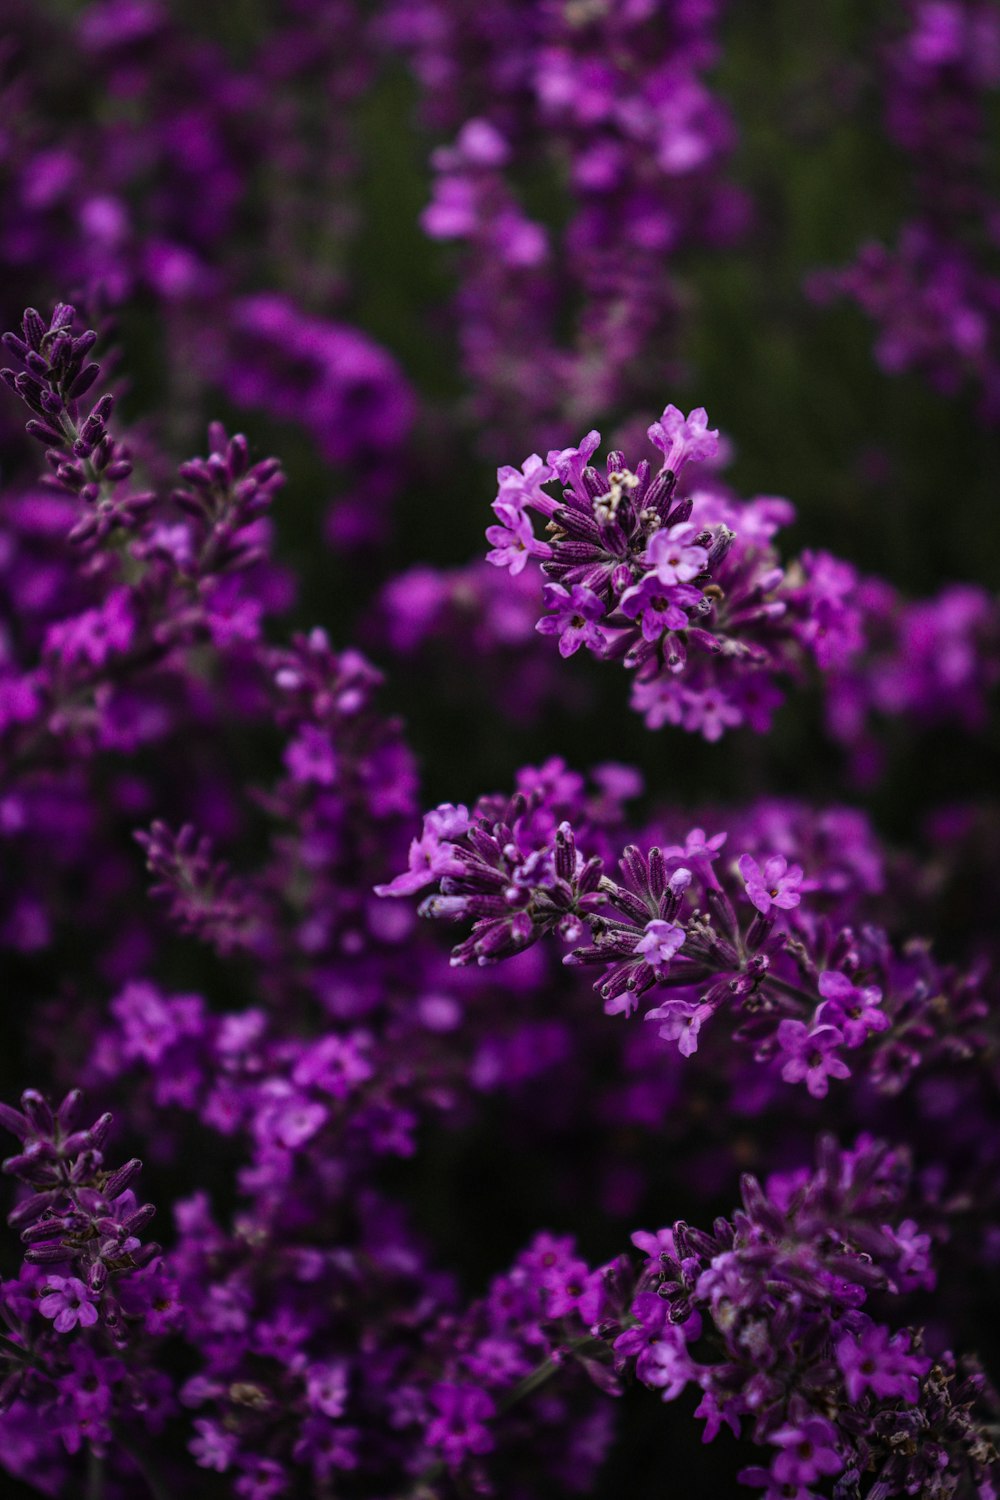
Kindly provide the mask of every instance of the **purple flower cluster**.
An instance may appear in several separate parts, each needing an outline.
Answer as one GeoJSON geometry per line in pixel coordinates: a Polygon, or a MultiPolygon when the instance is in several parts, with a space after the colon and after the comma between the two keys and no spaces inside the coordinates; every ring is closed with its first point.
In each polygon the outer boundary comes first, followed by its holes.
{"type": "Polygon", "coordinates": [[[326,518],[327,536],[334,546],[346,550],[384,538],[386,504],[398,486],[399,455],[413,421],[413,400],[390,354],[356,328],[306,315],[285,298],[263,295],[236,300],[231,312],[229,345],[218,368],[218,382],[240,409],[269,412],[274,417],[304,427],[327,462],[350,477],[345,493],[337,497],[326,518]]]}
{"type": "Polygon", "coordinates": [[[994,424],[1000,414],[1000,270],[998,266],[997,196],[991,168],[991,119],[1000,82],[1000,20],[994,7],[979,0],[910,0],[902,9],[906,29],[884,44],[880,77],[886,129],[901,154],[910,182],[913,216],[902,223],[894,246],[872,241],[862,245],[852,266],[814,277],[814,293],[822,299],[844,294],[858,304],[877,326],[876,360],[887,373],[918,370],[941,392],[952,395],[968,384],[976,391],[984,418],[994,424]]]}
{"type": "Polygon", "coordinates": [[[169,1383],[156,1367],[156,1350],[181,1317],[176,1288],[157,1244],[140,1238],[156,1210],[138,1203],[132,1187],[142,1168],[137,1158],[115,1169],[105,1165],[103,1147],[113,1120],[105,1113],[87,1130],[77,1127],[82,1095],[76,1089],[55,1110],[34,1090],[23,1094],[21,1111],[0,1105],[0,1124],[21,1141],[20,1152],[4,1161],[2,1169],[27,1187],[8,1219],[27,1248],[19,1277],[0,1287],[0,1310],[5,1326],[0,1406],[7,1467],[16,1474],[27,1460],[29,1473],[39,1464],[42,1489],[49,1492],[53,1459],[60,1449],[71,1456],[85,1446],[98,1453],[112,1441],[116,1426],[133,1427],[136,1412],[144,1412],[142,1425],[159,1432],[173,1406],[169,1383]]]}
{"type": "Polygon", "coordinates": [[[683,1057],[691,1057],[726,1016],[730,1035],[784,1082],[802,1084],[816,1100],[862,1065],[868,1085],[890,1094],[955,1049],[980,1051],[989,1047],[986,1003],[975,980],[947,1012],[931,1001],[932,993],[956,989],[957,978],[924,951],[915,965],[905,931],[896,939],[865,915],[868,870],[860,860],[852,873],[819,867],[810,879],[781,853],[760,852],[760,840],[774,837],[767,814],[742,821],[739,837],[756,848],[734,858],[724,832],[708,837],[699,826],[671,845],[629,844],[619,861],[618,879],[605,872],[611,846],[627,832],[619,821],[596,829],[562,818],[561,788],[549,784],[505,803],[486,797],[473,810],[443,806],[425,816],[423,836],[411,845],[408,872],[377,890],[384,895],[403,897],[434,883],[438,889],[419,908],[425,917],[451,922],[473,921],[471,935],[452,950],[452,965],[488,965],[512,956],[551,934],[568,946],[563,964],[601,967],[596,988],[608,1014],[631,1016],[650,991],[659,1002],[644,1014],[683,1057]]]}
{"type": "Polygon", "coordinates": [[[744,1421],[771,1462],[746,1468],[739,1479],[771,1496],[814,1497],[836,1475],[840,1492],[865,1476],[869,1494],[963,1494],[994,1487],[987,1473],[995,1456],[974,1414],[986,1385],[976,1367],[961,1369],[949,1354],[936,1363],[922,1351],[919,1332],[889,1327],[871,1312],[917,1286],[935,1284],[926,1259],[929,1239],[913,1236],[913,1224],[891,1225],[907,1192],[907,1163],[870,1138],[843,1152],[829,1138],[821,1144],[817,1171],[775,1176],[763,1191],[753,1176],[744,1179],[742,1208],[729,1220],[717,1218],[710,1234],[683,1223],[633,1240],[649,1256],[614,1347],[617,1365],[672,1402],[691,1384],[702,1392],[696,1415],[703,1418],[708,1442],[726,1425],[739,1437],[744,1421]]]}
{"type": "Polygon", "coordinates": [[[501,468],[494,510],[499,523],[487,529],[488,560],[517,576],[532,557],[548,578],[543,596],[549,611],[535,626],[542,634],[558,636],[560,655],[570,656],[583,647],[602,658],[620,660],[636,673],[631,701],[652,729],[674,723],[714,741],[741,723],[765,732],[782,697],[774,678],[800,678],[808,660],[825,670],[848,664],[862,645],[862,613],[857,600],[858,578],[851,566],[823,553],[806,553],[794,565],[783,566],[771,540],[777,530],[795,517],[790,504],[770,497],[741,504],[709,476],[699,487],[678,488],[685,466],[710,462],[718,452],[718,436],[702,408],[685,415],[670,405],[647,433],[662,460],[656,473],[646,458],[630,469],[622,452],[609,453],[603,474],[591,462],[601,436],[591,431],[578,447],[528,457],[521,469],[501,468]],[[546,519],[545,540],[535,536],[531,511],[546,519]],[[548,484],[562,485],[561,500],[548,493],[548,484]]]}
{"type": "Polygon", "coordinates": [[[40,287],[69,288],[91,319],[144,298],[156,305],[176,413],[196,408],[199,392],[211,383],[242,409],[266,408],[309,433],[323,457],[350,480],[327,518],[339,547],[369,542],[384,532],[386,504],[399,488],[401,449],[412,418],[412,394],[389,352],[354,325],[345,262],[358,230],[353,198],[361,165],[351,117],[376,73],[377,49],[364,43],[370,22],[352,0],[328,8],[299,0],[273,16],[268,34],[243,59],[192,31],[157,0],[99,0],[60,20],[12,0],[4,15],[10,43],[0,64],[0,111],[9,123],[0,147],[0,181],[9,210],[0,237],[5,327],[40,287]],[[73,72],[82,85],[74,96],[72,132],[60,132],[50,102],[73,72]],[[292,294],[263,294],[277,265],[285,269],[292,294]],[[367,506],[360,504],[353,484],[358,470],[368,474],[367,506]]]}
{"type": "Polygon", "coordinates": [[[906,602],[883,580],[865,579],[858,587],[868,644],[864,655],[827,678],[827,719],[831,736],[849,748],[859,780],[871,782],[882,768],[884,753],[876,728],[879,722],[897,720],[922,727],[959,723],[976,733],[988,728],[991,705],[1000,677],[1000,604],[987,591],[971,584],[952,584],[930,599],[906,602]]]}
{"type": "Polygon", "coordinates": [[[421,221],[429,237],[462,244],[456,317],[465,373],[472,385],[476,415],[496,445],[529,433],[535,442],[562,440],[593,413],[640,401],[662,368],[665,348],[676,358],[685,280],[676,263],[690,247],[730,243],[746,225],[745,196],[724,176],[736,140],[729,111],[707,81],[718,52],[719,11],[713,0],[675,5],[666,17],[648,0],[615,7],[585,4],[500,5],[487,18],[452,0],[422,0],[418,5],[390,5],[384,27],[391,43],[409,53],[423,91],[425,116],[451,140],[432,154],[433,194],[421,221]],[[558,233],[525,210],[525,189],[545,156],[551,214],[562,222],[558,233]]]}
{"type": "Polygon", "coordinates": [[[206,640],[237,655],[258,641],[264,611],[283,602],[288,591],[267,560],[268,510],[283,479],[276,459],[251,464],[245,438],[229,438],[216,423],[209,434],[211,454],[180,466],[180,482],[164,504],[151,492],[133,490],[129,449],[110,434],[111,396],[80,404],[99,377],[99,365],[86,359],[97,335],[72,333],[73,308],[58,306],[49,325],[33,310],[25,315],[21,335],[5,334],[4,343],[26,368],[3,376],[34,414],[28,430],[46,446],[47,484],[55,496],[75,497],[65,510],[45,497],[22,499],[27,520],[37,522],[39,510],[88,556],[77,576],[63,563],[67,586],[56,587],[56,573],[44,595],[31,598],[25,627],[37,654],[31,665],[6,662],[0,712],[5,757],[12,766],[48,741],[70,757],[84,746],[125,748],[165,736],[170,726],[143,693],[129,691],[138,677],[166,677],[182,666],[186,653],[206,640]]]}
{"type": "MultiPolygon", "coordinates": [[[[455,639],[465,640],[483,670],[478,682],[489,705],[497,704],[512,721],[531,724],[556,702],[579,709],[589,700],[584,684],[559,669],[549,652],[537,650],[537,581],[524,567],[502,574],[481,559],[465,566],[446,570],[422,565],[394,576],[381,592],[372,615],[371,629],[374,640],[404,663],[418,662],[421,674],[431,676],[437,701],[445,701],[455,693],[449,646],[455,639]]],[[[477,683],[463,683],[463,696],[477,683]]]]}
{"type": "MultiPolygon", "coordinates": [[[[592,1272],[568,1238],[542,1233],[481,1301],[464,1306],[381,1182],[389,1161],[420,1161],[430,1130],[476,1119],[478,1100],[500,1094],[516,1130],[538,1128],[536,1084],[563,1079],[571,1099],[608,1068],[608,1026],[582,1005],[575,969],[596,966],[603,1012],[655,1023],[623,1029],[602,1114],[648,1124],[697,1084],[672,1070],[672,1058],[708,1057],[735,1112],[819,1107],[843,1091],[850,1109],[885,1110],[915,1093],[938,1122],[963,1068],[979,1067],[985,1089],[996,1047],[981,964],[945,965],[911,935],[874,834],[859,815],[765,802],[685,821],[675,808],[638,820],[628,811],[643,778],[617,763],[581,777],[556,758],[519,772],[516,795],[432,810],[396,878],[417,803],[415,768],[400,725],[379,709],[380,673],[356,650],[335,651],[322,628],[270,645],[265,615],[284,601],[266,519],[282,477],[275,460],[252,461],[246,440],[212,428],[209,457],[182,464],[174,487],[134,492],[129,447],[114,434],[89,336],[62,306],[48,323],[32,312],[7,343],[22,369],[8,376],[47,452],[47,487],[25,493],[11,519],[11,591],[31,568],[38,580],[7,668],[5,833],[26,880],[5,894],[4,944],[29,956],[87,936],[83,986],[111,996],[106,1009],[58,1010],[88,1087],[128,1101],[131,1127],[147,1137],[159,1171],[180,1170],[193,1140],[238,1152],[228,1217],[200,1189],[177,1203],[169,1249],[143,1243],[149,1215],[131,1189],[140,1164],[103,1167],[109,1117],[75,1131],[76,1091],[57,1109],[35,1092],[3,1117],[23,1143],[6,1168],[31,1188],[12,1213],[27,1248],[22,1277],[3,1288],[10,1336],[6,1465],[54,1493],[83,1447],[124,1484],[147,1472],[166,1429],[184,1433],[168,1464],[230,1475],[240,1497],[276,1496],[345,1475],[366,1494],[421,1484],[499,1485],[531,1461],[560,1486],[588,1484],[612,1436],[602,1401],[627,1369],[669,1401],[699,1383],[703,1414],[736,1428],[753,1412],[755,1441],[779,1451],[760,1484],[775,1487],[883,1464],[911,1409],[936,1432],[948,1402],[967,1414],[939,1440],[950,1464],[987,1462],[965,1388],[941,1346],[934,1369],[911,1333],[858,1311],[870,1289],[905,1294],[932,1287],[925,1214],[938,1234],[972,1185],[962,1130],[939,1139],[936,1175],[887,1229],[880,1199],[880,1277],[841,1265],[855,1229],[833,1233],[781,1201],[687,1246],[680,1228],[655,1236],[656,1279],[635,1280],[621,1257],[592,1272]],[[219,694],[248,732],[279,733],[270,782],[227,810],[223,767],[206,745],[181,788],[164,759],[129,761],[216,724],[219,694]],[[239,975],[240,1004],[156,980],[181,934],[239,975]],[[449,967],[400,902],[432,885],[423,914],[472,925],[449,967]],[[122,929],[105,902],[136,879],[135,838],[144,850],[156,902],[122,929]],[[806,1364],[777,1386],[766,1372],[784,1338],[799,1339],[806,1364]],[[709,1317],[732,1346],[717,1382],[699,1349],[709,1317]],[[846,1426],[807,1394],[821,1387],[862,1415],[846,1426]],[[97,882],[92,903],[67,900],[86,868],[97,882]],[[530,1013],[547,988],[558,1009],[546,1020],[530,1013]],[[549,964],[540,939],[564,944],[564,964],[549,964]]],[[[636,654],[698,631],[740,593],[780,594],[790,639],[832,667],[854,640],[840,565],[808,556],[792,572],[770,565],[775,501],[757,502],[743,553],[725,519],[737,508],[716,486],[678,498],[676,476],[716,450],[704,414],[668,410],[650,433],[664,460],[658,476],[615,455],[603,480],[587,462],[597,441],[500,473],[506,551],[519,520],[582,617],[547,616],[566,654],[620,631],[636,654]],[[550,518],[549,542],[536,542],[517,500],[550,518]],[[542,488],[555,472],[567,485],[562,505],[542,488]]],[[[557,1141],[574,1128],[572,1110],[545,1123],[557,1141]]]]}
{"type": "Polygon", "coordinates": [[[991,533],[973,508],[995,458],[976,415],[934,399],[972,378],[988,420],[996,408],[996,192],[988,150],[1000,28],[984,0],[910,0],[899,14],[801,16],[784,0],[763,17],[709,0],[326,1],[194,9],[157,0],[89,0],[70,8],[0,0],[0,301],[7,305],[0,390],[0,952],[7,1006],[0,1080],[8,1236],[0,1251],[0,1475],[19,1493],[104,1500],[469,1500],[759,1493],[767,1500],[998,1500],[997,1276],[1000,1265],[1000,947],[989,901],[1000,879],[993,779],[1000,608],[985,586],[991,533]],[[898,251],[872,247],[831,280],[877,318],[882,365],[930,374],[913,429],[890,395],[874,409],[802,300],[801,268],[850,253],[871,214],[880,238],[902,217],[898,251]],[[885,158],[909,163],[879,203],[849,178],[859,119],[884,94],[885,158]],[[531,452],[499,473],[486,557],[470,561],[485,459],[531,452]],[[859,115],[795,157],[835,90],[859,115]],[[585,663],[587,655],[627,669],[633,714],[585,663]],[[886,21],[886,47],[836,55],[827,44],[886,21]],[[723,390],[729,438],[694,401],[723,390]],[[643,417],[664,388],[685,404],[643,417]]]}

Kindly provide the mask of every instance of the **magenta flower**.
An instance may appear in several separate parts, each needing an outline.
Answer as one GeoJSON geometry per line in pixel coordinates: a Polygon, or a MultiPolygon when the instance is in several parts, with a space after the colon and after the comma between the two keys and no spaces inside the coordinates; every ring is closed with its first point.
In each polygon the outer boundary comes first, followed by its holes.
{"type": "Polygon", "coordinates": [[[670,1401],[679,1396],[694,1375],[694,1366],[688,1354],[683,1331],[669,1321],[670,1309],[664,1299],[651,1292],[642,1292],[633,1300],[631,1312],[638,1322],[617,1337],[613,1342],[618,1368],[634,1357],[636,1376],[645,1384],[661,1391],[663,1401],[670,1401]]]}
{"type": "Polygon", "coordinates": [[[789,1423],[771,1434],[767,1441],[783,1449],[773,1463],[773,1473],[776,1480],[788,1485],[806,1485],[822,1476],[836,1474],[842,1470],[843,1463],[836,1450],[837,1435],[832,1423],[819,1416],[808,1416],[799,1421],[789,1423]]]}
{"type": "Polygon", "coordinates": [[[895,1229],[889,1225],[882,1225],[883,1233],[887,1234],[895,1244],[899,1255],[894,1278],[903,1292],[920,1288],[934,1290],[937,1279],[931,1260],[932,1239],[929,1234],[920,1232],[917,1223],[912,1219],[905,1219],[895,1229]]]}
{"type": "Polygon", "coordinates": [[[344,1099],[356,1088],[371,1078],[374,1070],[367,1054],[369,1038],[362,1033],[347,1036],[329,1035],[319,1039],[308,1047],[296,1065],[292,1074],[293,1082],[300,1087],[313,1087],[340,1099],[344,1099]]]}
{"type": "Polygon", "coordinates": [[[818,987],[825,1000],[817,1012],[817,1021],[832,1025],[842,1031],[846,1045],[851,1049],[862,1045],[870,1033],[886,1031],[890,1023],[888,1016],[880,1008],[883,992],[874,986],[861,989],[853,985],[848,977],[839,971],[825,971],[819,975],[818,987]]]}
{"type": "Polygon", "coordinates": [[[603,1279],[599,1272],[591,1273],[586,1263],[578,1260],[571,1260],[568,1265],[560,1266],[559,1275],[546,1278],[545,1291],[545,1308],[547,1317],[558,1318],[578,1316],[586,1325],[595,1322],[600,1312],[603,1293],[603,1279]]]}
{"type": "Polygon", "coordinates": [[[54,1329],[60,1333],[68,1333],[76,1326],[85,1327],[93,1326],[98,1321],[98,1309],[91,1300],[91,1295],[83,1282],[75,1277],[62,1277],[54,1276],[49,1278],[38,1306],[43,1316],[54,1320],[54,1329]]]}
{"type": "Polygon", "coordinates": [[[486,1392],[476,1387],[441,1382],[430,1394],[438,1413],[427,1426],[426,1438],[429,1445],[440,1449],[446,1462],[456,1467],[469,1454],[481,1454],[489,1451],[494,1446],[492,1434],[484,1423],[494,1414],[494,1403],[486,1392]]]}
{"type": "Polygon", "coordinates": [[[114,656],[124,654],[132,644],[136,628],[130,595],[128,589],[120,588],[109,593],[102,606],[62,620],[48,628],[45,641],[45,654],[59,656],[66,665],[85,662],[97,667],[102,666],[114,656]]]}
{"type": "Polygon", "coordinates": [[[688,522],[657,530],[652,536],[647,546],[645,557],[646,564],[656,575],[660,583],[669,586],[688,582],[695,578],[708,566],[708,553],[703,546],[694,544],[693,539],[698,533],[697,527],[688,522]]]}
{"type": "Polygon", "coordinates": [[[615,1339],[613,1347],[621,1365],[630,1358],[636,1358],[636,1372],[640,1379],[644,1379],[644,1371],[650,1360],[650,1351],[661,1339],[665,1332],[669,1335],[677,1332],[669,1322],[669,1308],[665,1300],[659,1297],[653,1292],[640,1292],[631,1305],[631,1314],[637,1320],[634,1326],[628,1328],[615,1339]]]}
{"type": "MultiPolygon", "coordinates": [[[[713,1442],[723,1425],[727,1426],[738,1439],[740,1435],[740,1425],[737,1400],[733,1400],[721,1402],[713,1390],[710,1388],[705,1391],[699,1404],[694,1413],[695,1417],[704,1420],[706,1424],[702,1436],[702,1443],[713,1442]]],[[[740,1474],[740,1479],[744,1480],[744,1474],[740,1474]]]]}
{"type": "Polygon", "coordinates": [[[538,454],[533,453],[524,462],[520,469],[510,465],[503,466],[497,470],[498,492],[494,508],[499,504],[519,513],[529,503],[537,508],[552,505],[549,498],[541,487],[555,476],[550,454],[548,463],[543,462],[538,454]]]}
{"type": "Polygon", "coordinates": [[[322,1128],[328,1117],[328,1109],[280,1079],[272,1079],[260,1087],[261,1104],[254,1121],[254,1135],[263,1144],[275,1144],[289,1151],[297,1151],[322,1128]]]}
{"type": "MultiPolygon", "coordinates": [[[[818,1500],[816,1492],[800,1485],[782,1482],[771,1472],[759,1466],[750,1466],[738,1472],[737,1479],[743,1485],[761,1488],[764,1492],[757,1500],[818,1500]]],[[[708,1440],[707,1429],[704,1441],[708,1440]]]]}
{"type": "Polygon", "coordinates": [[[841,1079],[850,1076],[850,1070],[834,1050],[844,1041],[843,1035],[837,1028],[827,1025],[810,1028],[802,1021],[787,1018],[779,1024],[777,1038],[784,1057],[781,1073],[786,1082],[800,1082],[804,1080],[811,1095],[816,1098],[826,1097],[829,1077],[841,1079]]]}
{"type": "Polygon", "coordinates": [[[803,878],[802,867],[795,865],[789,867],[784,856],[773,856],[766,861],[762,869],[748,853],[739,859],[738,868],[745,883],[747,894],[752,902],[762,914],[767,915],[772,906],[787,910],[799,906],[801,898],[800,889],[803,878]]]}
{"type": "Polygon", "coordinates": [[[589,464],[594,453],[600,444],[601,433],[593,429],[586,434],[577,447],[570,447],[560,450],[552,450],[547,453],[547,464],[554,472],[562,484],[574,487],[579,483],[583,471],[589,464]]]}
{"type": "Polygon", "coordinates": [[[622,594],[620,601],[621,612],[631,619],[641,619],[643,636],[646,641],[656,640],[668,630],[677,631],[685,629],[690,622],[683,606],[690,607],[698,603],[702,596],[700,591],[694,588],[665,583],[656,572],[649,574],[622,594]]]}
{"type": "Polygon", "coordinates": [[[315,725],[305,724],[287,746],[284,755],[284,762],[293,779],[304,784],[312,783],[323,786],[333,786],[337,777],[337,761],[327,732],[315,725]]]}
{"type": "Polygon", "coordinates": [[[348,1391],[347,1365],[343,1360],[310,1365],[305,1372],[306,1397],[311,1408],[331,1418],[342,1416],[346,1406],[348,1391]]]}
{"type": "Polygon", "coordinates": [[[919,1400],[919,1378],[929,1370],[932,1362],[929,1358],[911,1353],[908,1348],[909,1335],[901,1333],[890,1337],[889,1330],[881,1325],[871,1324],[858,1335],[848,1334],[837,1343],[835,1353],[843,1376],[848,1398],[856,1403],[868,1389],[879,1399],[901,1399],[911,1404],[919,1400]]]}
{"type": "Polygon", "coordinates": [[[687,462],[700,462],[714,457],[718,450],[718,429],[708,429],[706,411],[702,408],[693,409],[686,418],[678,408],[668,404],[658,422],[648,428],[649,439],[664,455],[664,467],[678,475],[687,462]]]}
{"type": "Polygon", "coordinates": [[[193,1423],[198,1435],[190,1440],[188,1447],[199,1467],[212,1469],[218,1472],[225,1472],[230,1466],[237,1450],[238,1442],[234,1434],[226,1432],[218,1423],[205,1419],[198,1419],[193,1423]]]}
{"type": "Polygon", "coordinates": [[[643,956],[659,977],[667,971],[670,961],[683,945],[686,936],[684,928],[676,924],[657,919],[647,923],[644,930],[644,936],[637,942],[635,951],[643,956]]]}
{"type": "Polygon", "coordinates": [[[605,635],[595,622],[604,616],[605,610],[600,598],[586,586],[574,584],[569,591],[559,584],[551,583],[544,586],[545,603],[555,612],[537,621],[536,629],[542,634],[559,636],[559,652],[564,657],[569,657],[583,645],[596,652],[601,651],[605,644],[605,635]]]}
{"type": "Polygon", "coordinates": [[[720,739],[727,729],[735,727],[744,721],[742,712],[720,688],[710,687],[702,690],[684,689],[682,693],[682,721],[684,728],[691,732],[700,731],[706,740],[713,743],[720,739]]]}
{"type": "Polygon", "coordinates": [[[712,1006],[703,1004],[696,1005],[680,1000],[670,1000],[646,1013],[645,1019],[661,1021],[658,1034],[662,1039],[677,1042],[678,1050],[682,1056],[689,1057],[697,1051],[701,1025],[712,1015],[712,1006]]]}
{"type": "Polygon", "coordinates": [[[425,815],[421,837],[412,841],[410,846],[408,870],[388,883],[376,886],[375,893],[381,896],[401,897],[412,894],[444,875],[461,873],[462,865],[455,860],[453,840],[464,835],[469,827],[468,809],[462,805],[443,804],[425,815]]]}
{"type": "Polygon", "coordinates": [[[688,832],[683,845],[669,846],[662,851],[666,868],[687,869],[713,889],[719,889],[719,883],[712,869],[712,864],[719,856],[728,836],[725,831],[707,838],[704,829],[697,827],[688,832]]]}
{"type": "Polygon", "coordinates": [[[657,1261],[664,1252],[672,1257],[676,1257],[676,1246],[672,1228],[666,1227],[654,1232],[639,1230],[635,1231],[630,1237],[632,1244],[646,1254],[650,1261],[657,1261]]]}
{"type": "Polygon", "coordinates": [[[485,534],[493,549],[487,553],[487,560],[495,566],[509,568],[511,576],[517,576],[526,565],[529,556],[545,559],[552,557],[552,548],[535,537],[530,519],[527,515],[512,504],[496,501],[493,508],[503,524],[488,527],[485,534]]]}

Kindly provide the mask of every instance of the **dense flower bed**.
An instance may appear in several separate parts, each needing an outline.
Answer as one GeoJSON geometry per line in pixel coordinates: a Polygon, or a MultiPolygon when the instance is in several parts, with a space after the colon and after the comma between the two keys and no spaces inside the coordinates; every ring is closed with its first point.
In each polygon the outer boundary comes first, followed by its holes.
{"type": "Polygon", "coordinates": [[[976,0],[873,6],[860,42],[846,13],[804,42],[784,0],[752,28],[720,0],[447,0],[266,4],[214,16],[144,0],[60,6],[0,0],[0,279],[5,359],[0,408],[0,946],[8,1005],[0,1075],[7,1233],[0,1251],[0,1468],[10,1495],[268,1500],[454,1500],[665,1491],[785,1500],[990,1500],[1000,1494],[1000,1032],[995,692],[1000,673],[1000,604],[989,584],[998,422],[997,12],[976,0]],[[768,26],[782,131],[752,103],[768,26]],[[874,360],[849,300],[879,324],[874,360]],[[827,182],[802,156],[826,148],[827,182]],[[844,159],[857,192],[837,201],[844,159]]]}

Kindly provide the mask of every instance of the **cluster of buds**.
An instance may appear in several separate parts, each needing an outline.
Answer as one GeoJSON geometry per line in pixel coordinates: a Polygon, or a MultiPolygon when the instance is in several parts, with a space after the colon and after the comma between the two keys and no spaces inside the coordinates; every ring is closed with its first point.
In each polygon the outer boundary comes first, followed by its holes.
{"type": "Polygon", "coordinates": [[[500,524],[487,529],[488,561],[517,575],[533,557],[549,580],[542,591],[549,610],[536,624],[540,634],[556,636],[564,658],[584,647],[604,660],[619,660],[635,673],[633,703],[652,729],[670,721],[714,740],[740,722],[764,730],[780,697],[774,679],[798,678],[809,658],[825,669],[850,659],[861,640],[854,570],[823,554],[806,554],[793,568],[783,565],[770,539],[794,514],[786,502],[767,497],[740,505],[714,484],[683,494],[677,485],[685,465],[710,461],[718,452],[718,431],[709,428],[704,408],[684,414],[670,405],[647,434],[664,459],[657,473],[645,459],[630,469],[622,452],[610,452],[603,473],[590,462],[601,436],[591,431],[577,447],[528,458],[520,470],[501,467],[494,511],[500,524]],[[545,540],[534,535],[531,510],[546,520],[545,540]],[[560,500],[546,491],[551,481],[563,486],[560,500]]]}
{"type": "Polygon", "coordinates": [[[141,1243],[140,1235],[156,1212],[152,1205],[138,1206],[132,1187],[142,1168],[136,1157],[114,1170],[104,1165],[103,1147],[112,1123],[112,1115],[104,1113],[87,1129],[74,1129],[82,1098],[79,1089],[68,1094],[55,1111],[38,1091],[24,1092],[20,1111],[0,1103],[0,1125],[20,1139],[21,1151],[3,1162],[2,1170],[31,1189],[8,1216],[8,1223],[21,1232],[27,1264],[51,1269],[39,1307],[44,1316],[51,1317],[58,1332],[94,1325],[100,1320],[116,1342],[126,1341],[121,1308],[112,1288],[113,1279],[149,1265],[161,1252],[156,1242],[141,1243]]]}
{"type": "Polygon", "coordinates": [[[114,406],[114,396],[103,394],[85,415],[80,405],[100,374],[100,365],[87,358],[98,339],[95,330],[73,335],[74,307],[57,303],[48,326],[35,308],[25,311],[20,334],[4,333],[2,342],[24,366],[23,370],[0,369],[0,377],[35,414],[25,427],[29,434],[46,445],[46,459],[51,473],[46,477],[54,487],[77,497],[85,507],[70,535],[74,542],[90,546],[100,543],[114,529],[130,530],[155,502],[151,493],[133,494],[121,488],[133,472],[128,447],[111,435],[108,425],[114,406]]]}

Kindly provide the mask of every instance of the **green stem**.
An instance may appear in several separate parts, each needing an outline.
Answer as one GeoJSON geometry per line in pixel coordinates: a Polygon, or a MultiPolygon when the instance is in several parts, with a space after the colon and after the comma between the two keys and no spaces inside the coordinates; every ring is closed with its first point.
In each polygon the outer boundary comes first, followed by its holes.
{"type": "Polygon", "coordinates": [[[103,1500],[105,1467],[103,1459],[95,1453],[93,1449],[88,1449],[86,1471],[86,1500],[103,1500]]]}
{"type": "Polygon", "coordinates": [[[769,986],[775,988],[805,1004],[808,1008],[813,1009],[817,1004],[817,999],[815,995],[811,995],[790,982],[768,975],[764,982],[765,987],[769,986]]]}

